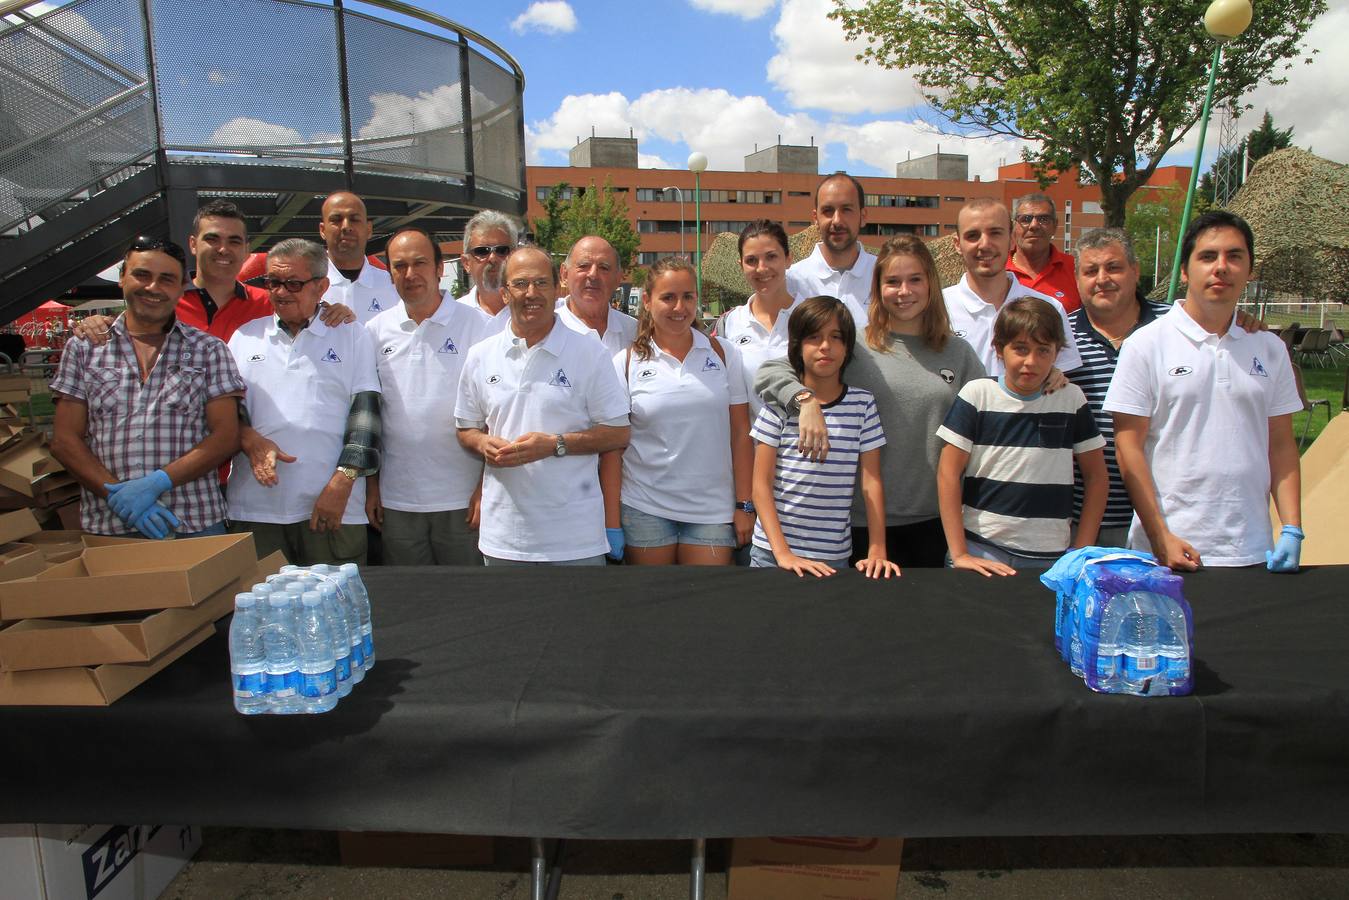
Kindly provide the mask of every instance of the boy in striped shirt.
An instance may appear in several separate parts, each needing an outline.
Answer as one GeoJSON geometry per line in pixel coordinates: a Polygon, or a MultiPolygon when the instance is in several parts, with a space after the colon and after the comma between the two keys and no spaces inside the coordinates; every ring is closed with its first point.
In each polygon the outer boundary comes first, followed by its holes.
{"type": "Polygon", "coordinates": [[[799,453],[799,416],[788,416],[771,404],[763,406],[750,433],[756,442],[753,479],[753,497],[758,513],[751,549],[751,567],[784,567],[803,577],[807,572],[822,578],[848,566],[852,548],[850,510],[859,468],[868,527],[868,554],[855,567],[872,579],[900,574],[899,567],[886,558],[884,501],[880,470],[879,448],[886,443],[872,393],[843,383],[842,373],[851,358],[855,342],[855,324],[842,301],[822,295],[805,301],[793,310],[788,321],[788,358],[799,380],[820,399],[829,437],[829,454],[824,460],[812,460],[799,453]]]}
{"type": "Polygon", "coordinates": [[[961,390],[937,435],[945,441],[938,465],[938,500],[949,547],[950,565],[988,575],[1014,575],[1017,567],[1046,568],[1068,548],[1094,545],[1106,502],[1107,480],[1102,438],[1081,389],[1071,384],[1052,394],[1043,393],[1044,384],[1067,338],[1058,312],[1042,300],[1026,297],[1006,304],[994,324],[993,345],[1006,370],[1001,377],[972,380],[961,390]],[[1072,540],[1074,458],[1081,472],[1084,494],[1076,538],[1072,540]]]}

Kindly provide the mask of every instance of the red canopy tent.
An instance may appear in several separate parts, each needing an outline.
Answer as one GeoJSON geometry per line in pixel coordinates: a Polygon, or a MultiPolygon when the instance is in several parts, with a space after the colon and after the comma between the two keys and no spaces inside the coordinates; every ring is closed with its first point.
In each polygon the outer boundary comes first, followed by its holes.
{"type": "Polygon", "coordinates": [[[70,330],[70,307],[55,300],[49,300],[31,312],[17,319],[12,323],[11,328],[23,337],[28,349],[59,347],[70,330]]]}

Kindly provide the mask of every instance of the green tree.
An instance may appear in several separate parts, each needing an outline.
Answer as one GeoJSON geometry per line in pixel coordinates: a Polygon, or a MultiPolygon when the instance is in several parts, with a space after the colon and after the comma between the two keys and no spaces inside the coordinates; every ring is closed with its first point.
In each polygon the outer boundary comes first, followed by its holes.
{"type": "MultiPolygon", "coordinates": [[[[1128,198],[1147,181],[1164,156],[1199,119],[1213,44],[1201,24],[1208,0],[872,0],[858,7],[855,0],[835,0],[830,16],[840,21],[849,39],[866,41],[858,58],[886,68],[911,70],[933,109],[965,134],[1010,136],[1040,143],[1023,153],[1041,176],[1080,164],[1100,188],[1107,224],[1124,225],[1128,198]]],[[[1214,97],[1215,106],[1238,99],[1262,80],[1278,84],[1313,20],[1327,9],[1326,0],[1288,0],[1262,4],[1245,34],[1225,44],[1214,97]]]]}
{"type": "Polygon", "coordinates": [[[1218,156],[1209,170],[1201,178],[1198,190],[1199,196],[1207,198],[1211,202],[1215,202],[1216,180],[1220,173],[1228,172],[1233,183],[1244,183],[1246,177],[1238,175],[1244,162],[1249,167],[1268,153],[1291,146],[1293,128],[1276,129],[1271,114],[1265,109],[1261,125],[1247,135],[1237,147],[1218,156]]]}
{"type": "Polygon", "coordinates": [[[1260,126],[1246,136],[1245,142],[1248,152],[1248,157],[1251,164],[1272,152],[1292,146],[1293,128],[1279,129],[1275,128],[1273,118],[1269,111],[1265,109],[1260,126]]]}
{"type": "Polygon", "coordinates": [[[562,243],[563,216],[568,202],[565,198],[570,192],[570,184],[563,182],[551,187],[543,202],[545,217],[533,219],[532,227],[535,243],[556,259],[565,253],[569,246],[562,243]]]}
{"type": "Polygon", "coordinates": [[[624,270],[628,269],[641,241],[630,222],[626,199],[613,190],[611,180],[606,178],[604,187],[597,189],[593,180],[587,189],[576,191],[561,212],[557,251],[564,253],[579,239],[588,235],[597,235],[606,239],[617,251],[620,267],[624,270]]]}
{"type": "Polygon", "coordinates": [[[1154,271],[1160,271],[1163,278],[1169,275],[1170,258],[1177,239],[1177,228],[1183,211],[1185,191],[1173,188],[1147,189],[1135,193],[1128,202],[1125,229],[1133,241],[1140,270],[1140,283],[1149,292],[1154,286],[1154,271]],[[1162,265],[1157,267],[1158,245],[1158,229],[1160,229],[1160,247],[1162,265]]]}

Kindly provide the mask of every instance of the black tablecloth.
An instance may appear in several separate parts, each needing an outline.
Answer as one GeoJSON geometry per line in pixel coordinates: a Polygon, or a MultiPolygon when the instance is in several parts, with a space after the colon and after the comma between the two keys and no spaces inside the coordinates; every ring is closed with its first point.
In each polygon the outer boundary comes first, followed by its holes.
{"type": "Polygon", "coordinates": [[[768,834],[897,834],[915,836],[1305,831],[1349,831],[1349,567],[1279,577],[1259,571],[1208,571],[1185,579],[1196,618],[1198,684],[1192,697],[1148,699],[1093,694],[1063,666],[1052,647],[1053,596],[1030,574],[989,580],[970,573],[910,570],[899,582],[870,582],[851,572],[821,582],[776,571],[690,569],[371,569],[367,577],[374,602],[378,666],[335,711],[321,716],[238,716],[230,707],[225,630],[109,709],[1,708],[0,821],[135,821],[605,838],[663,838],[768,834]]]}

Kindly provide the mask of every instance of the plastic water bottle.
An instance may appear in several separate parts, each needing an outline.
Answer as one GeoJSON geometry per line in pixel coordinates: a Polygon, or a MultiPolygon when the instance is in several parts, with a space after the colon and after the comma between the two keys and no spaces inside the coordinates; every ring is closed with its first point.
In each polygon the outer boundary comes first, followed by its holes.
{"type": "Polygon", "coordinates": [[[269,703],[267,692],[266,653],[260,631],[261,624],[256,595],[246,592],[236,595],[234,616],[229,630],[229,646],[235,708],[240,714],[253,715],[269,712],[269,703]]]}
{"type": "Polygon", "coordinates": [[[304,711],[300,696],[299,647],[297,639],[296,617],[290,594],[273,594],[269,599],[267,617],[262,631],[266,657],[267,689],[272,712],[286,714],[304,711]]]}
{"type": "Polygon", "coordinates": [[[352,688],[351,636],[346,614],[339,599],[336,585],[329,581],[324,581],[318,588],[326,621],[332,636],[337,674],[337,691],[339,698],[349,695],[352,688]]]}
{"type": "Polygon", "coordinates": [[[1191,677],[1190,660],[1190,650],[1184,638],[1185,631],[1183,615],[1178,625],[1172,616],[1161,621],[1159,640],[1159,649],[1166,681],[1173,686],[1179,686],[1191,677]]]}
{"type": "Polygon", "coordinates": [[[364,666],[367,671],[374,667],[376,656],[373,640],[373,633],[371,607],[368,593],[360,577],[358,567],[354,562],[341,565],[341,574],[345,577],[349,593],[351,594],[359,615],[364,655],[364,666]]]}
{"type": "Polygon", "coordinates": [[[1125,618],[1121,638],[1121,645],[1123,660],[1123,678],[1126,687],[1130,693],[1145,694],[1152,692],[1152,681],[1163,672],[1159,643],[1160,619],[1154,610],[1132,612],[1125,618]]]}
{"type": "Polygon", "coordinates": [[[315,713],[327,712],[338,704],[336,663],[332,638],[328,629],[320,594],[316,591],[307,591],[303,595],[299,619],[299,658],[300,692],[306,712],[315,713]]]}
{"type": "Polygon", "coordinates": [[[351,643],[350,647],[351,667],[351,685],[362,682],[367,667],[365,663],[364,643],[362,639],[361,624],[358,609],[346,580],[339,569],[325,564],[319,564],[311,567],[311,572],[324,581],[333,585],[336,590],[339,605],[345,614],[347,622],[347,630],[351,643]]]}

